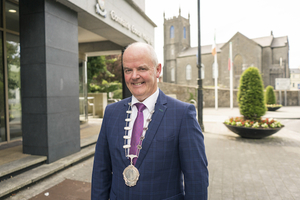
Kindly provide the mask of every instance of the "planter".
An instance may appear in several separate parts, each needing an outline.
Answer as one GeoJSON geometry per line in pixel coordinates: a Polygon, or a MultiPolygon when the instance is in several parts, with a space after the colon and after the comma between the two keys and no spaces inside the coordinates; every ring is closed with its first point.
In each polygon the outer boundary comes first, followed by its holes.
{"type": "Polygon", "coordinates": [[[279,109],[280,108],[282,107],[280,106],[276,107],[267,107],[268,111],[275,111],[279,109]]]}
{"type": "Polygon", "coordinates": [[[258,139],[260,139],[271,135],[274,134],[283,128],[285,126],[283,126],[279,128],[254,128],[238,126],[226,125],[224,122],[224,124],[228,129],[237,134],[243,138],[258,139]]]}

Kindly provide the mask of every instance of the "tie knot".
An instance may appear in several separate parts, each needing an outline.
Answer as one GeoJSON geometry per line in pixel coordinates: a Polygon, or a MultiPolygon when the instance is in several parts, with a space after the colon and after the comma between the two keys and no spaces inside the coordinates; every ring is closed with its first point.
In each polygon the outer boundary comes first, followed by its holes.
{"type": "Polygon", "coordinates": [[[146,107],[143,103],[136,103],[135,106],[137,107],[138,111],[138,112],[142,112],[146,107]]]}

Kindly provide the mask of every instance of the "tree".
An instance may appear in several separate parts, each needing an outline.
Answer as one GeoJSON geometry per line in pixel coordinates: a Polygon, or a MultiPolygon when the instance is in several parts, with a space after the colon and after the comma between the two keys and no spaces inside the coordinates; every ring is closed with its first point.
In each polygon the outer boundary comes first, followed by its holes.
{"type": "Polygon", "coordinates": [[[245,70],[241,76],[240,80],[240,84],[238,92],[238,100],[240,112],[244,117],[245,119],[256,120],[260,119],[260,117],[264,115],[266,111],[266,108],[264,98],[264,91],[262,79],[258,69],[256,67],[252,66],[245,70]]]}
{"type": "Polygon", "coordinates": [[[268,104],[276,104],[276,98],[273,86],[270,85],[266,87],[265,98],[265,103],[268,104]]]}
{"type": "Polygon", "coordinates": [[[88,57],[87,68],[87,76],[88,92],[91,92],[91,88],[90,87],[91,83],[97,83],[96,80],[94,82],[93,80],[97,78],[100,74],[103,74],[108,77],[113,77],[114,75],[107,70],[105,57],[103,56],[100,56],[96,57],[88,57]]]}
{"type": "Polygon", "coordinates": [[[111,56],[107,56],[91,57],[88,59],[88,91],[93,93],[98,92],[108,92],[106,93],[113,92],[114,94],[114,98],[117,99],[122,99],[122,78],[121,61],[120,56],[112,55],[111,56]]]}
{"type": "Polygon", "coordinates": [[[107,70],[112,74],[115,76],[107,76],[106,74],[100,73],[97,77],[97,82],[100,83],[101,83],[103,79],[108,81],[109,82],[113,82],[117,81],[121,83],[122,81],[122,77],[121,56],[119,55],[108,55],[110,56],[105,56],[105,61],[107,70]]]}

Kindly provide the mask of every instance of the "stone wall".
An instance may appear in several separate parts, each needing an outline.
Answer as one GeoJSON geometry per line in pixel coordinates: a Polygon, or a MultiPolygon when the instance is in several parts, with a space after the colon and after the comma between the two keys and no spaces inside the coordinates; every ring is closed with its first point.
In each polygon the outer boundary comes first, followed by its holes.
{"type": "MultiPolygon", "coordinates": [[[[95,115],[100,116],[98,117],[103,118],[105,109],[107,105],[107,93],[88,93],[88,97],[93,97],[93,99],[89,100],[88,101],[93,104],[94,104],[95,108],[95,115]]],[[[93,108],[92,106],[88,106],[88,111],[89,113],[93,113],[93,108]]]]}
{"type": "Polygon", "coordinates": [[[198,92],[197,87],[193,86],[187,86],[179,85],[171,83],[160,82],[159,81],[158,86],[165,94],[173,97],[173,96],[180,100],[186,102],[190,102],[191,97],[196,100],[198,92]]]}
{"type": "MultiPolygon", "coordinates": [[[[180,100],[186,102],[190,103],[191,98],[197,101],[198,99],[198,92],[197,87],[193,86],[187,86],[174,84],[170,83],[161,82],[157,84],[161,90],[167,95],[175,97],[180,100]]],[[[285,96],[285,92],[281,90],[281,104],[284,106],[300,106],[300,91],[290,90],[286,92],[286,99],[285,96]],[[287,103],[285,105],[285,98],[287,103]]],[[[214,88],[204,87],[203,90],[203,103],[204,107],[215,107],[215,92],[214,88]]],[[[228,89],[218,88],[218,107],[230,107],[230,90],[228,89]]],[[[233,89],[233,106],[238,108],[237,97],[238,89],[233,89]]],[[[279,91],[275,90],[275,94],[277,98],[277,103],[280,104],[280,98],[279,91]]]]}

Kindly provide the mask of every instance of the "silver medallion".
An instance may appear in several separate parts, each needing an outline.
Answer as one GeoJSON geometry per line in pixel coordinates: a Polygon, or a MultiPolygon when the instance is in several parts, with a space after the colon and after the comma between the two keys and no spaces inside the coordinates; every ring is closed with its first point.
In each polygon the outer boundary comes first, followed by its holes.
{"type": "Polygon", "coordinates": [[[135,155],[128,155],[129,159],[130,157],[131,163],[131,164],[124,169],[123,173],[123,177],[125,181],[125,184],[130,187],[135,186],[138,180],[140,175],[138,169],[133,165],[132,164],[133,158],[138,157],[135,155]]]}

